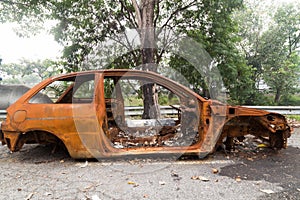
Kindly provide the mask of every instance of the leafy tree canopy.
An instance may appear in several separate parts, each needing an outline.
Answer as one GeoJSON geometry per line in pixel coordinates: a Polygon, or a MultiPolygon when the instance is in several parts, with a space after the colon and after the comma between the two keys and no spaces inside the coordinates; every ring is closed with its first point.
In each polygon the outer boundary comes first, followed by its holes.
{"type": "Polygon", "coordinates": [[[83,0],[79,1],[71,0],[56,1],[52,0],[0,0],[0,7],[7,12],[1,13],[0,20],[18,20],[24,25],[32,25],[27,20],[38,21],[49,19],[57,20],[58,24],[53,30],[56,39],[65,47],[64,51],[65,65],[69,71],[84,70],[83,61],[87,60],[87,56],[98,47],[95,58],[87,61],[99,67],[99,57],[124,52],[121,56],[116,56],[117,59],[107,60],[111,67],[117,68],[132,67],[147,63],[161,64],[168,56],[172,57],[171,65],[183,74],[197,88],[201,87],[204,91],[222,88],[214,83],[221,82],[214,77],[207,78],[193,72],[193,67],[170,52],[167,48],[171,40],[175,40],[179,37],[172,38],[170,32],[174,32],[178,36],[187,36],[202,44],[203,48],[210,54],[212,63],[216,65],[221,74],[224,84],[232,99],[238,103],[243,103],[251,93],[247,88],[249,84],[251,71],[240,54],[235,45],[241,39],[235,33],[238,27],[232,19],[232,13],[243,6],[243,0],[214,0],[210,1],[202,0],[173,1],[161,0],[137,0],[97,1],[83,0]],[[136,29],[139,40],[139,47],[134,47],[132,42],[136,39],[124,34],[129,29],[136,29]],[[103,43],[108,40],[118,43],[118,47],[103,43]],[[245,93],[246,97],[242,97],[241,90],[245,93]],[[159,44],[163,48],[156,48],[159,44]]]}
{"type": "Polygon", "coordinates": [[[265,83],[269,90],[270,94],[274,96],[273,100],[273,104],[279,105],[283,96],[286,99],[297,91],[299,79],[299,39],[300,35],[299,31],[300,21],[300,7],[299,2],[289,3],[291,4],[286,3],[279,7],[274,4],[269,6],[262,1],[247,1],[247,5],[243,11],[236,13],[235,18],[238,20],[240,28],[239,35],[244,39],[239,43],[239,47],[244,54],[248,64],[253,70],[251,77],[254,83],[252,87],[255,92],[249,102],[256,103],[263,103],[261,93],[258,89],[261,83],[265,83]]]}
{"type": "Polygon", "coordinates": [[[4,64],[0,65],[0,70],[5,76],[1,78],[3,78],[2,83],[5,84],[19,84],[32,85],[36,84],[42,80],[58,74],[63,70],[61,66],[59,66],[59,63],[49,60],[42,60],[32,61],[24,59],[23,59],[18,63],[14,63],[4,64]]]}

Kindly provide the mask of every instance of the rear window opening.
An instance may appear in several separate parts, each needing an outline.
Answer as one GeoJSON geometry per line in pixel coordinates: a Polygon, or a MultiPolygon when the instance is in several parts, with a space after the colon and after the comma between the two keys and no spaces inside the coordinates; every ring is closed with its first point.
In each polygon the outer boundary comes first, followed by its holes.
{"type": "Polygon", "coordinates": [[[95,83],[94,78],[94,74],[91,75],[87,75],[75,77],[68,78],[57,80],[47,85],[29,100],[29,103],[38,104],[64,103],[67,104],[76,103],[74,104],[87,103],[93,103],[95,83]]]}

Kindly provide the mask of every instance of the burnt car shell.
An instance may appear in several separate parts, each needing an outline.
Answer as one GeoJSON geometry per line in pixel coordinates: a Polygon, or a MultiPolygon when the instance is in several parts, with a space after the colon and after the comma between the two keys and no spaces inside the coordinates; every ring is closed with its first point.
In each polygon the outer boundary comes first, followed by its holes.
{"type": "Polygon", "coordinates": [[[173,81],[155,73],[135,70],[100,70],[94,71],[73,73],[50,78],[41,82],[26,93],[7,109],[7,117],[1,126],[1,141],[12,151],[19,151],[24,144],[37,143],[43,143],[64,144],[72,158],[92,158],[111,157],[131,155],[176,154],[192,154],[203,157],[214,152],[218,146],[225,144],[227,149],[234,148],[233,138],[241,139],[249,134],[260,138],[268,142],[271,148],[280,149],[287,147],[287,138],[291,135],[291,130],[284,116],[266,111],[236,106],[230,106],[214,100],[207,100],[185,87],[173,81]],[[176,108],[178,112],[171,115],[161,114],[159,118],[153,119],[142,119],[139,115],[132,118],[126,114],[126,108],[132,99],[139,98],[142,86],[150,83],[159,87],[160,96],[168,97],[178,104],[176,108]],[[41,103],[32,101],[40,94],[49,96],[53,101],[41,103]]]}

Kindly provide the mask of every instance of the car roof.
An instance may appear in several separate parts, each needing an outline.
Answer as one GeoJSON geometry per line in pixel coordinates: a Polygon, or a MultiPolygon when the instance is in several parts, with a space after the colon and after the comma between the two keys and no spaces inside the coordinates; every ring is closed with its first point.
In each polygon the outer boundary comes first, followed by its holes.
{"type": "Polygon", "coordinates": [[[173,86],[178,87],[184,88],[191,93],[193,93],[195,97],[196,96],[203,101],[206,101],[203,97],[193,91],[189,88],[173,80],[155,72],[149,71],[140,70],[132,69],[101,69],[99,70],[91,70],[87,71],[73,72],[65,74],[58,75],[51,78],[49,79],[54,79],[56,80],[62,78],[66,78],[74,76],[83,75],[95,74],[100,73],[104,74],[106,76],[123,76],[124,74],[132,76],[137,76],[142,75],[146,78],[155,78],[153,77],[159,78],[160,82],[167,81],[173,84],[173,86]]]}

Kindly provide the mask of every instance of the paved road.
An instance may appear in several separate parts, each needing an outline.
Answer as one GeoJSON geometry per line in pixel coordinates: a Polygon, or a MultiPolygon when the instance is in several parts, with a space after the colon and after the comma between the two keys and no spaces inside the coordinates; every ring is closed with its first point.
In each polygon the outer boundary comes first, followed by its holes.
{"type": "Polygon", "coordinates": [[[0,199],[81,199],[85,200],[127,199],[187,199],[228,199],[232,200],[247,199],[269,200],[284,199],[296,200],[300,199],[300,129],[296,129],[289,143],[288,149],[276,153],[268,149],[254,150],[250,148],[241,149],[228,155],[219,152],[203,160],[184,158],[177,160],[170,158],[144,158],[126,160],[122,159],[114,160],[88,161],[77,161],[70,158],[61,150],[51,155],[51,147],[35,145],[28,145],[20,152],[10,154],[6,147],[0,147],[0,165],[1,169],[0,182],[0,199]]]}

